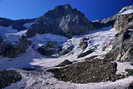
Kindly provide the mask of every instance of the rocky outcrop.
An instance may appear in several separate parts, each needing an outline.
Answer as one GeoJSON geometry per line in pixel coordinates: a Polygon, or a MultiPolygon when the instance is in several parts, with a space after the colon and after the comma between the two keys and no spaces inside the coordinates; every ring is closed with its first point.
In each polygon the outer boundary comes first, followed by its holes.
{"type": "Polygon", "coordinates": [[[33,36],[38,33],[40,34],[47,33],[52,33],[57,34],[64,35],[68,37],[73,37],[71,36],[76,35],[85,34],[94,29],[92,22],[91,22],[86,18],[84,14],[83,14],[79,11],[77,9],[73,9],[70,5],[66,4],[66,5],[57,6],[55,9],[48,11],[45,15],[40,17],[41,18],[36,19],[37,24],[34,24],[31,28],[27,33],[27,36],[33,36]]]}
{"type": "Polygon", "coordinates": [[[89,38],[82,38],[80,41],[79,48],[80,48],[84,51],[88,46],[88,42],[89,38]]]}
{"type": "Polygon", "coordinates": [[[14,21],[10,19],[4,18],[0,18],[0,26],[4,26],[7,27],[11,25],[14,21]]]}
{"type": "Polygon", "coordinates": [[[27,29],[24,25],[24,24],[32,22],[34,22],[35,19],[27,19],[13,20],[5,18],[0,18],[0,26],[8,27],[12,27],[13,29],[17,29],[19,31],[27,29]]]}
{"type": "Polygon", "coordinates": [[[24,25],[24,24],[29,23],[33,23],[35,19],[19,19],[21,20],[16,20],[9,26],[12,26],[12,28],[17,29],[19,31],[21,31],[27,29],[24,25]]]}
{"type": "Polygon", "coordinates": [[[118,15],[114,15],[114,16],[106,18],[99,20],[94,21],[93,24],[96,30],[97,29],[98,29],[111,26],[113,27],[114,24],[116,20],[117,16],[118,15]]]}
{"type": "Polygon", "coordinates": [[[27,38],[24,37],[20,38],[20,39],[17,43],[13,43],[6,41],[4,41],[4,39],[1,41],[0,46],[0,55],[4,57],[7,57],[12,58],[16,57],[21,54],[24,53],[25,53],[25,52],[31,43],[28,39],[27,41],[27,38]]]}
{"type": "Polygon", "coordinates": [[[131,6],[127,6],[121,9],[119,13],[120,14],[128,10],[129,10],[133,9],[133,5],[129,5],[131,6]]]}
{"type": "Polygon", "coordinates": [[[66,81],[70,81],[76,83],[85,83],[100,82],[110,81],[114,81],[120,78],[122,78],[122,76],[118,75],[116,75],[117,68],[117,64],[116,63],[106,62],[104,60],[96,59],[92,59],[94,60],[90,60],[86,61],[73,64],[72,65],[61,68],[55,69],[50,69],[49,71],[53,73],[54,73],[55,77],[60,80],[66,81]]]}
{"type": "Polygon", "coordinates": [[[16,83],[16,82],[21,80],[22,78],[21,74],[18,72],[14,70],[0,70],[0,89],[2,89],[6,87],[11,85],[12,83],[16,83]]]}
{"type": "Polygon", "coordinates": [[[116,36],[116,38],[113,43],[113,47],[111,48],[113,48],[109,54],[107,54],[108,58],[110,54],[111,56],[109,57],[115,60],[116,59],[120,61],[125,61],[123,62],[127,61],[131,61],[129,62],[133,61],[132,58],[133,60],[132,52],[133,54],[133,42],[132,44],[133,40],[133,15],[132,13],[130,14],[120,14],[118,15],[114,26],[116,30],[118,33],[116,36]]]}
{"type": "Polygon", "coordinates": [[[125,14],[121,15],[122,14],[118,15],[114,26],[117,31],[119,32],[123,32],[128,29],[132,29],[133,27],[133,14],[125,14]]]}
{"type": "Polygon", "coordinates": [[[66,60],[64,61],[55,67],[60,67],[68,65],[72,65],[70,64],[74,63],[68,60],[66,60]]]}
{"type": "Polygon", "coordinates": [[[38,52],[43,55],[48,56],[58,55],[61,50],[61,47],[55,42],[50,41],[48,42],[37,49],[38,52]]]}
{"type": "Polygon", "coordinates": [[[59,53],[61,55],[59,56],[64,55],[72,51],[74,47],[72,44],[71,46],[70,46],[63,48],[62,49],[59,53]]]}
{"type": "Polygon", "coordinates": [[[94,52],[95,51],[94,47],[93,49],[90,49],[86,51],[79,54],[78,57],[79,58],[84,57],[94,52]]]}

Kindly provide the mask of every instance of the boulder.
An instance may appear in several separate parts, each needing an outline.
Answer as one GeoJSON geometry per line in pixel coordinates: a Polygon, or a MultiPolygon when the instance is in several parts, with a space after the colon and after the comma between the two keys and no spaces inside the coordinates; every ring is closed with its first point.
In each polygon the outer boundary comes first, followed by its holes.
{"type": "Polygon", "coordinates": [[[89,38],[82,38],[80,41],[79,47],[84,51],[88,46],[88,42],[89,38]]]}
{"type": "Polygon", "coordinates": [[[2,89],[6,87],[12,85],[10,84],[15,83],[21,80],[22,78],[21,74],[18,72],[14,70],[0,70],[0,89],[2,89]]]}

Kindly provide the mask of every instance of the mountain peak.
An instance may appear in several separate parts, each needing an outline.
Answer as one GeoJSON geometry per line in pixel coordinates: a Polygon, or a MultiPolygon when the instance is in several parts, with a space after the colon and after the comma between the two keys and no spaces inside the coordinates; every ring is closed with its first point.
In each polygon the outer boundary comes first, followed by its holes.
{"type": "Polygon", "coordinates": [[[72,9],[71,5],[69,4],[66,4],[58,6],[54,9],[62,9],[60,8],[67,10],[68,9],[72,9]]]}

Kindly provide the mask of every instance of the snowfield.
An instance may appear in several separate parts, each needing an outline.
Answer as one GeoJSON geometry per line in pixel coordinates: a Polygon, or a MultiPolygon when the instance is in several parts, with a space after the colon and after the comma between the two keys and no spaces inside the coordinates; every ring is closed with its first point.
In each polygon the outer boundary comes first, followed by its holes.
{"type": "MultiPolygon", "coordinates": [[[[66,37],[54,35],[52,34],[37,35],[34,37],[29,39],[33,41],[34,41],[32,46],[35,45],[40,45],[49,41],[57,41],[58,44],[63,45],[64,45],[64,47],[71,45],[74,45],[74,49],[69,53],[65,55],[58,58],[48,58],[41,55],[32,47],[31,47],[28,49],[27,49],[26,53],[22,54],[15,58],[5,58],[1,57],[0,60],[0,69],[11,69],[30,68],[35,68],[37,69],[36,70],[36,72],[35,71],[27,73],[21,70],[18,70],[22,72],[23,78],[22,80],[9,86],[3,89],[126,89],[133,80],[133,77],[129,77],[124,79],[118,80],[115,82],[105,82],[97,83],[79,84],[75,84],[75,83],[59,81],[60,80],[55,79],[53,74],[51,73],[46,72],[46,71],[48,68],[52,68],[67,59],[67,60],[74,61],[83,61],[83,59],[93,56],[95,56],[95,55],[101,58],[103,56],[110,50],[111,50],[112,46],[110,45],[113,40],[116,33],[114,28],[113,28],[109,30],[108,28],[105,28],[94,32],[90,34],[80,36],[76,36],[71,39],[66,38],[66,37]],[[86,51],[92,48],[96,47],[96,50],[92,53],[82,58],[77,58],[78,55],[83,52],[79,47],[80,41],[82,38],[86,38],[85,37],[89,38],[88,43],[88,48],[85,48],[87,49],[83,51],[86,51]],[[38,71],[40,71],[37,68],[41,68],[44,71],[42,72],[37,72],[38,71]],[[103,49],[106,45],[107,47],[104,51],[103,49]]],[[[125,69],[130,67],[131,68],[129,64],[128,63],[122,64],[119,63],[118,70],[119,70],[118,73],[122,73],[125,69]],[[123,65],[127,65],[126,68],[122,68],[123,65]]],[[[21,35],[26,33],[26,31],[21,31],[23,32],[11,33],[11,34],[15,36],[21,36],[21,35]]]]}
{"type": "Polygon", "coordinates": [[[126,14],[132,14],[133,12],[133,6],[131,5],[132,6],[125,7],[121,9],[119,13],[123,15],[126,14]]]}
{"type": "Polygon", "coordinates": [[[121,15],[126,14],[132,14],[133,13],[133,9],[128,9],[130,10],[127,10],[120,14],[123,14],[121,15]]]}
{"type": "Polygon", "coordinates": [[[59,45],[64,45],[62,44],[68,40],[69,39],[63,36],[56,35],[48,33],[47,34],[43,34],[41,35],[37,34],[37,35],[31,38],[28,39],[30,40],[34,43],[31,44],[35,46],[35,48],[47,43],[48,42],[50,41],[55,42],[59,45]]]}

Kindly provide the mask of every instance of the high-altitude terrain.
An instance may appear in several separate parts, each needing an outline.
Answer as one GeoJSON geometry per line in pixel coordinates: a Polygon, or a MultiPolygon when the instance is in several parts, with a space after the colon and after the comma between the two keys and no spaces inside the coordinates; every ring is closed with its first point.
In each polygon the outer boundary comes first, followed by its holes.
{"type": "Polygon", "coordinates": [[[14,20],[6,18],[0,18],[0,89],[133,89],[133,6],[128,6],[123,8],[116,14],[114,16],[99,20],[94,21],[90,21],[83,13],[68,4],[58,6],[39,17],[31,19],[26,19],[14,20]]]}

